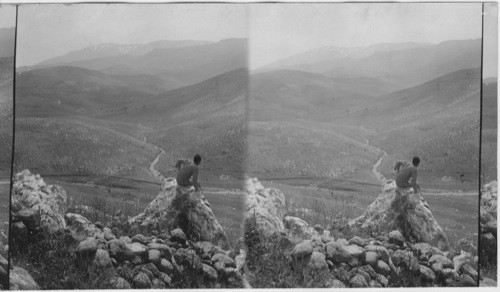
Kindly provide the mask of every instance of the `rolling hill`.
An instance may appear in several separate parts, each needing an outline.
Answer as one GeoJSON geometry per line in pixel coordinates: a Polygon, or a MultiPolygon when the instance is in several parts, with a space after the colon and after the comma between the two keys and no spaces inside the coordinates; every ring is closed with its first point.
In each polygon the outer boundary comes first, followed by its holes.
{"type": "Polygon", "coordinates": [[[72,173],[78,171],[94,175],[109,173],[108,168],[118,169],[118,175],[124,175],[146,169],[144,165],[130,167],[127,155],[131,150],[142,164],[147,159],[150,164],[160,151],[157,147],[164,149],[165,153],[159,160],[158,167],[166,176],[179,157],[191,157],[195,152],[204,155],[204,169],[209,177],[224,175],[242,174],[245,136],[245,99],[248,85],[248,72],[244,69],[236,69],[189,86],[160,93],[152,93],[149,84],[140,78],[109,74],[82,68],[63,66],[36,69],[19,73],[16,104],[18,111],[19,153],[16,157],[16,167],[26,167],[31,164],[42,173],[72,173]],[[107,153],[112,148],[123,149],[122,153],[107,153]],[[59,162],[57,152],[66,158],[67,162],[59,162]],[[78,170],[76,165],[83,165],[84,170],[78,170]],[[144,149],[145,144],[150,148],[144,149]]]}
{"type": "Polygon", "coordinates": [[[479,138],[479,69],[466,69],[450,73],[415,87],[380,96],[361,95],[348,86],[340,87],[331,79],[322,75],[295,71],[275,71],[253,74],[250,83],[249,117],[250,121],[249,136],[250,170],[258,170],[257,165],[261,162],[270,173],[300,175],[327,178],[328,166],[342,166],[336,178],[353,179],[366,178],[366,173],[358,172],[363,168],[369,170],[384,151],[388,153],[381,166],[380,171],[390,178],[395,161],[418,155],[423,159],[420,179],[423,185],[433,188],[456,189],[477,189],[479,138]],[[344,160],[339,152],[350,158],[344,160]],[[336,96],[332,103],[331,96],[336,96]],[[313,161],[310,167],[305,167],[313,161]],[[253,161],[260,161],[252,165],[253,161]]]}

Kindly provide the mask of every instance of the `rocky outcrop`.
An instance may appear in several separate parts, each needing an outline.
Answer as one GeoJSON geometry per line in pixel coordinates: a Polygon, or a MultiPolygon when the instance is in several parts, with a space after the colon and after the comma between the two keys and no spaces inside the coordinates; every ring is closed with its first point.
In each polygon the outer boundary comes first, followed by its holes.
{"type": "Polygon", "coordinates": [[[221,247],[229,247],[227,236],[214,214],[208,201],[201,192],[195,192],[194,187],[179,187],[174,178],[168,178],[164,180],[161,193],[147,206],[143,212],[129,220],[129,224],[134,227],[138,227],[150,229],[163,229],[172,230],[179,226],[186,225],[184,229],[187,236],[194,240],[204,241],[208,241],[221,247]]]}
{"type": "Polygon", "coordinates": [[[351,221],[352,228],[349,232],[361,231],[358,227],[378,226],[375,224],[384,224],[378,229],[387,231],[375,238],[356,235],[344,239],[342,233],[335,230],[330,231],[317,224],[313,227],[303,219],[286,215],[284,197],[280,191],[273,190],[273,194],[280,194],[277,198],[270,195],[269,189],[264,189],[257,179],[253,179],[246,185],[252,188],[247,189],[248,199],[251,203],[251,210],[256,210],[254,214],[247,214],[247,219],[259,222],[251,226],[253,230],[246,228],[246,237],[250,244],[256,244],[252,236],[256,233],[267,238],[259,251],[266,253],[264,246],[270,246],[269,241],[273,241],[280,248],[280,252],[289,253],[289,266],[294,269],[302,267],[329,277],[323,280],[327,288],[346,287],[392,287],[402,285],[407,281],[413,281],[412,285],[431,286],[477,286],[477,266],[472,255],[462,251],[458,254],[444,250],[449,247],[446,237],[430,212],[427,202],[418,194],[406,191],[401,195],[397,194],[394,186],[390,183],[384,187],[381,195],[367,210],[363,216],[351,221]],[[396,209],[397,195],[408,197],[408,204],[413,204],[406,222],[410,231],[411,241],[395,222],[400,211],[396,209]],[[337,239],[332,234],[340,235],[337,239]],[[432,232],[431,236],[425,232],[432,232]]]}
{"type": "Polygon", "coordinates": [[[358,227],[362,229],[370,229],[375,230],[381,227],[400,230],[403,235],[409,239],[420,242],[426,242],[443,250],[448,250],[449,244],[447,237],[435,219],[426,200],[423,197],[420,192],[414,192],[412,188],[402,189],[397,187],[394,181],[388,181],[382,186],[382,190],[377,198],[365,211],[361,216],[348,222],[350,227],[358,227]]]}
{"type": "Polygon", "coordinates": [[[11,201],[11,207],[12,219],[11,223],[22,222],[26,227],[28,231],[32,230],[36,227],[41,227],[51,232],[67,227],[63,215],[66,209],[67,199],[66,192],[61,187],[54,185],[47,185],[42,178],[38,175],[31,174],[29,170],[24,170],[14,176],[13,189],[11,201]]]}
{"type": "Polygon", "coordinates": [[[497,261],[497,190],[497,181],[493,181],[483,186],[481,191],[480,210],[480,227],[481,245],[480,250],[482,254],[481,260],[482,262],[496,265],[497,261]]]}
{"type": "MultiPolygon", "coordinates": [[[[142,288],[151,288],[160,289],[201,285],[214,288],[244,284],[243,271],[246,260],[246,252],[242,249],[235,251],[230,247],[226,234],[214,215],[206,198],[200,193],[194,192],[194,188],[177,187],[175,179],[168,178],[163,180],[164,184],[160,193],[140,214],[132,218],[126,218],[122,215],[117,215],[106,223],[92,222],[80,214],[66,212],[66,196],[64,190],[57,186],[46,186],[40,176],[24,171],[15,176],[15,185],[16,207],[13,214],[19,226],[14,233],[19,239],[15,242],[17,250],[22,250],[23,241],[30,241],[31,232],[63,233],[73,240],[71,244],[77,264],[82,264],[106,271],[106,275],[112,275],[108,283],[104,283],[107,287],[119,289],[142,288]],[[139,230],[147,232],[143,234],[139,230]]],[[[10,273],[10,289],[40,289],[28,272],[15,266],[10,273]]]]}
{"type": "Polygon", "coordinates": [[[245,221],[247,225],[251,225],[250,229],[255,229],[260,231],[266,235],[282,232],[285,228],[282,220],[285,214],[285,198],[282,192],[276,189],[270,188],[264,188],[260,182],[255,178],[251,179],[246,179],[244,187],[247,196],[246,203],[245,221]]]}

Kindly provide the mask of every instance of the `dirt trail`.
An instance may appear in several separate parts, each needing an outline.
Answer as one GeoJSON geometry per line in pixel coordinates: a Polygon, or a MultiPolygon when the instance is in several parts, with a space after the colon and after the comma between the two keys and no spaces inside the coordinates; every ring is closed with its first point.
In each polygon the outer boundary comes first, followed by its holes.
{"type": "MultiPolygon", "coordinates": [[[[387,178],[382,174],[378,171],[378,168],[381,164],[383,160],[387,155],[388,154],[384,151],[378,148],[377,149],[382,152],[384,152],[383,153],[377,161],[372,168],[372,173],[382,186],[387,180],[387,178]]],[[[373,147],[375,146],[370,146],[373,147]]]]}
{"type": "Polygon", "coordinates": [[[152,175],[162,184],[165,179],[165,178],[156,168],[156,166],[160,159],[165,153],[165,151],[161,148],[160,148],[153,144],[151,144],[147,142],[147,139],[144,135],[143,137],[143,142],[150,145],[154,148],[159,151],[159,152],[155,158],[151,163],[149,167],[149,169],[152,175]]]}

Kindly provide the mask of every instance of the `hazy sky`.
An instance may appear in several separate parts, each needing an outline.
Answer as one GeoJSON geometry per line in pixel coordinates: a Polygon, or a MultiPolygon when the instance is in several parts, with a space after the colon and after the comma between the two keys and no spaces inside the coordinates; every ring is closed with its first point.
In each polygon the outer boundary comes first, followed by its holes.
{"type": "Polygon", "coordinates": [[[250,65],[252,69],[286,57],[312,49],[325,46],[354,47],[386,42],[424,42],[437,43],[447,40],[481,38],[482,5],[478,3],[447,3],[443,4],[431,3],[331,3],[329,4],[269,4],[251,5],[249,16],[251,20],[249,28],[250,50],[250,65]]]}
{"type": "Polygon", "coordinates": [[[484,29],[484,39],[483,43],[484,47],[483,64],[483,78],[496,77],[498,73],[498,8],[497,3],[493,4],[485,4],[484,29]]]}
{"type": "Polygon", "coordinates": [[[89,46],[109,42],[113,43],[126,44],[146,43],[159,40],[199,40],[218,41],[222,39],[236,37],[243,38],[247,37],[247,7],[242,4],[223,5],[219,4],[127,4],[123,5],[115,4],[93,4],[81,5],[24,5],[19,8],[17,66],[32,65],[47,59],[89,46]]]}
{"type": "Polygon", "coordinates": [[[9,5],[0,5],[0,28],[16,27],[15,26],[15,12],[16,14],[15,6],[9,5]]]}

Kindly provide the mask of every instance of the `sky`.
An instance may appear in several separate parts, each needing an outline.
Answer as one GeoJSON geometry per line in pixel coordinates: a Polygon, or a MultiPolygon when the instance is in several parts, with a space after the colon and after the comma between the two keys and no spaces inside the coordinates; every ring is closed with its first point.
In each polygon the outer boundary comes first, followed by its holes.
{"type": "Polygon", "coordinates": [[[332,3],[328,4],[257,4],[251,5],[249,15],[251,20],[249,27],[250,56],[249,61],[250,69],[254,69],[286,57],[313,49],[326,46],[351,47],[361,47],[384,42],[414,42],[437,43],[448,40],[457,39],[472,39],[481,37],[482,7],[481,3],[332,3]]]}
{"type": "Polygon", "coordinates": [[[484,47],[483,52],[484,52],[483,59],[483,78],[493,77],[497,77],[498,71],[498,8],[497,4],[490,3],[485,5],[484,28],[484,38],[483,43],[484,47]]]}
{"type": "Polygon", "coordinates": [[[122,44],[141,44],[161,40],[198,40],[217,41],[228,38],[246,38],[248,33],[247,10],[245,5],[241,4],[224,5],[218,4],[112,4],[59,5],[21,5],[18,12],[18,50],[16,67],[33,65],[47,59],[89,46],[108,42],[122,44]]]}
{"type": "Polygon", "coordinates": [[[15,6],[9,5],[0,5],[0,28],[6,28],[15,27],[15,21],[16,13],[15,6]]]}

